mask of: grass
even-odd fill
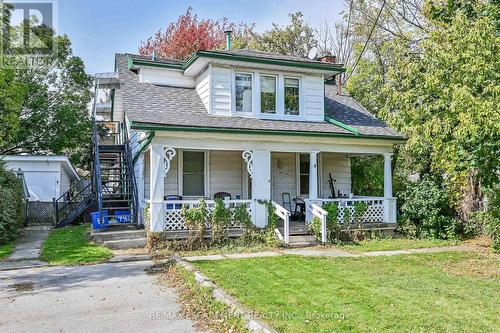
[[[217,332],[232,332],[236,333],[243,332],[247,332],[243,319],[233,315],[225,304],[215,299],[212,294],[212,289],[203,287],[197,283],[193,273],[180,266],[173,265],[169,267],[165,276],[167,285],[175,288],[179,296],[179,300],[181,304],[181,310],[183,315],[196,321],[197,327],[202,329]]]
[[[14,243],[6,243],[8,244],[1,245],[0,248],[0,261],[4,260],[13,252],[14,248]]]
[[[112,257],[112,251],[105,247],[93,243],[88,239],[89,227],[85,225],[77,225],[54,230],[43,244],[41,259],[52,265],[72,265],[94,263],[105,261]]]
[[[290,256],[197,262],[193,263],[217,284],[236,297],[245,305],[256,312],[276,329],[281,332],[487,332],[499,331],[500,319],[497,312],[500,307],[500,258],[496,256],[467,252],[447,252],[445,253],[402,255],[386,257],[327,258]]]
[[[410,249],[426,248],[435,247],[440,247],[458,245],[460,241],[452,240],[422,239],[407,239],[403,238],[399,239],[379,239],[367,240],[356,243],[350,243],[339,245],[342,249],[357,253],[379,251],[386,251]]]

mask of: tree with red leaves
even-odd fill
[[[211,50],[224,48],[225,42],[225,36],[224,31],[229,30],[233,30],[232,45],[233,48],[242,48],[247,47],[254,37],[253,29],[255,24],[245,24],[241,23],[238,25],[229,22],[226,18],[219,20],[204,19],[200,21],[197,16],[192,14],[192,7],[189,7],[184,15],[181,15],[176,22],[171,22],[165,31],[160,30],[152,37],[148,38],[146,42],[142,42],[138,52],[142,55],[151,55],[154,50],[157,57],[179,59],[186,59],[193,53],[199,50]]]

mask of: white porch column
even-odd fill
[[[164,150],[163,145],[152,142],[150,152],[150,197],[151,203],[150,210],[151,216],[150,227],[150,231],[156,232],[160,232],[164,231],[165,222],[163,206],[164,192],[164,177],[165,173]]]
[[[137,186],[137,192],[139,204],[139,216],[141,223],[144,223],[143,219],[144,199],[144,154],[140,154],[138,158],[134,167],[134,171],[136,176]]]
[[[255,149],[253,152],[252,184],[252,198],[255,202],[254,207],[255,208],[252,215],[254,224],[258,227],[265,227],[267,224],[267,210],[265,206],[257,203],[257,200],[271,200],[271,150]]]
[[[385,153],[384,156],[384,222],[389,223],[396,223],[396,202],[393,197],[392,184],[392,153]]]
[[[387,198],[392,198],[393,194],[392,193],[392,162],[391,164],[392,158],[392,153],[385,153],[384,156],[384,197]]]
[[[309,181],[309,199],[314,200],[318,198],[318,153],[320,153],[316,151],[312,151],[311,153],[310,151],[310,160]]]

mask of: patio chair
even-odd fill
[[[164,196],[164,200],[167,201],[173,201],[182,200],[182,196],[176,195],[166,195],[168,196]],[[166,209],[169,210],[176,209],[180,209],[182,208],[182,204],[166,204]]]
[[[225,198],[229,197],[230,201],[232,199],[231,194],[226,192],[218,192],[214,194],[214,199],[220,199],[224,200]]]
[[[293,198],[293,202],[295,203],[295,208],[294,215],[299,217],[300,220],[304,220],[305,218],[305,202],[302,198],[298,197]]]
[[[292,211],[291,198],[291,197],[290,193],[286,192],[283,192],[282,195],[282,203],[283,207],[289,211]]]

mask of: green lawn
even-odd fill
[[[194,262],[198,268],[244,304],[255,311],[280,332],[488,332],[499,331],[500,321],[498,314],[500,307],[500,261],[498,257],[462,252],[449,252],[445,253],[402,255],[386,257],[328,258],[291,256]]]
[[[460,241],[452,240],[422,239],[406,239],[377,239],[362,241],[355,244],[348,244],[340,245],[341,248],[349,251],[359,253],[363,252],[384,251],[425,248],[432,247],[438,247],[458,245]]]
[[[0,248],[0,261],[4,260],[5,259],[13,252],[14,248],[14,243],[6,243],[8,244],[1,245]]]
[[[112,251],[105,247],[92,243],[89,239],[89,226],[80,225],[78,226],[72,226],[54,230],[43,244],[41,259],[48,262],[53,265],[71,265],[93,263],[105,261],[113,256]]]

